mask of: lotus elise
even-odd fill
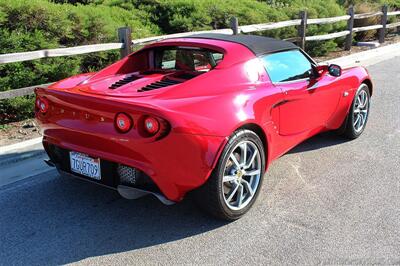
[[[75,177],[117,190],[124,198],[133,199],[149,194],[153,195],[166,204],[177,203],[190,193],[202,208],[217,217],[228,220],[238,219],[251,208],[260,192],[265,172],[272,161],[306,139],[321,132],[334,130],[347,137],[353,139],[361,135],[367,123],[373,86],[368,72],[362,66],[343,69],[337,65],[319,64],[293,43],[260,36],[248,35],[201,34],[180,38],[172,38],[150,44],[98,72],[78,75],[58,82],[45,89],[36,88],[35,114],[43,131],[43,144],[49,157],[48,164],[56,167],[61,175]]]

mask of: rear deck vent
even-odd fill
[[[131,82],[140,78],[139,76],[133,75],[129,75],[131,76],[126,76],[126,77],[112,84],[109,88],[111,89],[115,89]]]
[[[138,90],[138,92],[148,91],[165,87],[182,83],[181,81],[174,80],[168,79],[164,79],[166,80],[161,80],[147,85]]]

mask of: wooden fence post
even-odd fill
[[[237,35],[239,32],[239,27],[238,18],[236,17],[232,17],[230,20],[230,26],[233,32],[233,35]]]
[[[131,35],[131,29],[128,27],[123,27],[118,29],[118,37],[120,42],[123,43],[124,43],[124,45],[120,50],[120,57],[123,58],[131,53],[132,50],[131,49],[132,42]]]
[[[306,37],[307,19],[307,11],[300,11],[299,18],[300,16],[301,22],[301,23],[298,28],[298,35],[299,39],[298,43],[300,47],[304,50],[305,48]]]
[[[388,10],[388,6],[386,3],[382,8],[382,14],[383,12],[381,19],[381,23],[382,27],[383,28],[379,29],[378,35],[379,33],[379,43],[383,43],[385,42],[385,38],[386,30],[387,21],[388,15],[387,17]]]
[[[352,6],[350,6],[348,10],[348,14],[350,17],[347,24],[347,29],[349,32],[349,33],[346,37],[345,45],[345,49],[346,51],[350,51],[351,49],[353,38],[354,17],[354,7]]]

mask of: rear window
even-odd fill
[[[223,54],[218,52],[200,48],[186,47],[166,47],[168,48],[159,49],[155,50],[155,68],[165,70],[178,70],[193,71],[206,72],[210,70],[216,66],[223,58]]]

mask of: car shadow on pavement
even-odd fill
[[[0,188],[0,207],[2,211],[0,218],[0,261],[6,265],[13,264],[31,265],[42,264],[62,264],[75,262],[92,257],[129,251],[165,243],[198,235],[227,224],[207,216],[195,207],[193,202],[189,199],[173,206],[165,206],[157,200],[151,197],[145,197],[138,200],[126,200],[120,197],[117,192],[82,181],[71,178],[60,177],[55,171],[51,171],[47,176],[41,175]]]
[[[339,145],[347,142],[351,140],[344,138],[346,137],[340,136],[334,132],[326,132],[319,134],[312,137],[306,140],[300,144],[296,146],[286,153],[289,154],[301,153],[303,152],[321,149],[324,148],[331,146]]]

